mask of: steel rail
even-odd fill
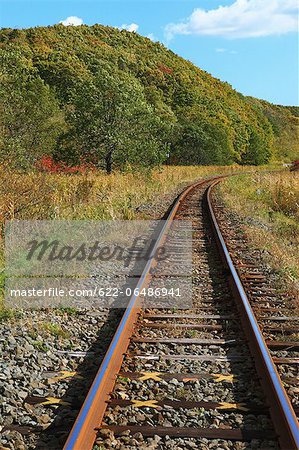
[[[110,394],[112,391],[126,351],[129,345],[135,323],[141,308],[141,303],[138,295],[133,295],[130,299],[128,305],[104,358],[77,418],[62,450],[88,450],[92,449],[97,433],[96,427],[98,427],[102,420],[107,407]],[[208,179],[204,179],[188,187],[177,199],[161,231],[150,256],[155,255],[157,248],[164,242],[169,228],[179,208],[181,203],[190,192],[195,188],[206,183],[214,180],[218,180],[223,177],[218,176]],[[144,269],[136,287],[139,291],[148,284],[151,278],[150,271],[155,264],[154,258],[150,257]]]
[[[211,192],[215,185],[219,183],[218,179],[208,188],[207,193],[208,212],[211,220],[218,247],[224,264],[229,270],[229,280],[240,315],[243,326],[260,379],[270,407],[270,413],[275,429],[278,434],[280,446],[284,450],[299,450],[299,432],[298,421],[294,411],[271,356],[251,306],[229,252],[218,224],[214,211],[211,199]]]

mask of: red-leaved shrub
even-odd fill
[[[159,64],[158,67],[163,73],[171,75],[173,73],[173,69],[170,68],[165,65],[161,64]]]
[[[88,164],[82,161],[81,165],[73,166],[68,166],[65,162],[61,161],[56,161],[50,156],[43,156],[36,164],[36,168],[41,171],[51,173],[67,173],[71,174],[76,173],[86,173],[84,172],[95,170],[95,168],[92,164]]]

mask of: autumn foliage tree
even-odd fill
[[[98,166],[105,169],[107,173],[111,173],[113,168],[122,168],[129,164],[150,167],[160,164],[165,160],[167,145],[165,141],[167,126],[159,117],[151,106],[147,103],[142,85],[134,78],[127,74],[119,71],[113,72],[103,68],[93,79],[78,84],[71,95],[71,107],[66,117],[69,129],[62,138],[60,143],[61,155],[67,148],[65,156],[69,155],[70,162],[75,163],[82,158],[86,161],[92,162]]]

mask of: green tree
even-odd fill
[[[266,139],[264,138],[253,129],[251,129],[250,134],[247,151],[245,153],[242,157],[242,164],[258,165],[265,164],[268,162],[271,155],[271,152]]]
[[[220,120],[210,117],[195,116],[191,118],[186,111],[185,117],[179,123],[177,127],[176,138],[175,138],[170,157],[170,161],[175,164],[185,164],[198,165],[219,164],[224,165],[233,163],[234,152],[230,138],[229,131]]]
[[[70,157],[73,163],[82,157],[86,161],[91,161],[111,174],[113,167],[122,168],[129,164],[149,167],[162,163],[165,158],[167,147],[167,139],[168,127],[156,113],[153,108],[147,103],[142,85],[135,79],[127,74],[119,71],[112,74],[103,69],[97,73],[92,81],[85,82],[77,85],[69,109],[67,119],[71,129],[63,138],[60,146],[61,150],[75,147],[75,152],[67,151],[64,156]]]
[[[25,59],[16,52],[8,52],[0,50],[0,119],[1,123],[0,140],[0,147],[1,159],[17,169],[28,169],[40,156],[52,153],[56,144],[57,138],[64,126],[63,117],[54,94]]]

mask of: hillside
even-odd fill
[[[222,82],[165,48],[162,44],[154,42],[137,34],[100,25],[72,27],[57,26],[20,30],[6,29],[0,30],[0,113],[2,117],[0,133],[0,148],[3,162],[25,168],[47,155],[71,165],[92,163],[107,170],[135,165],[153,166],[165,162],[173,164],[229,164],[233,162],[244,164],[264,164],[271,158],[291,160],[298,151],[296,108],[284,108],[244,96],[232,89],[230,85]]]

